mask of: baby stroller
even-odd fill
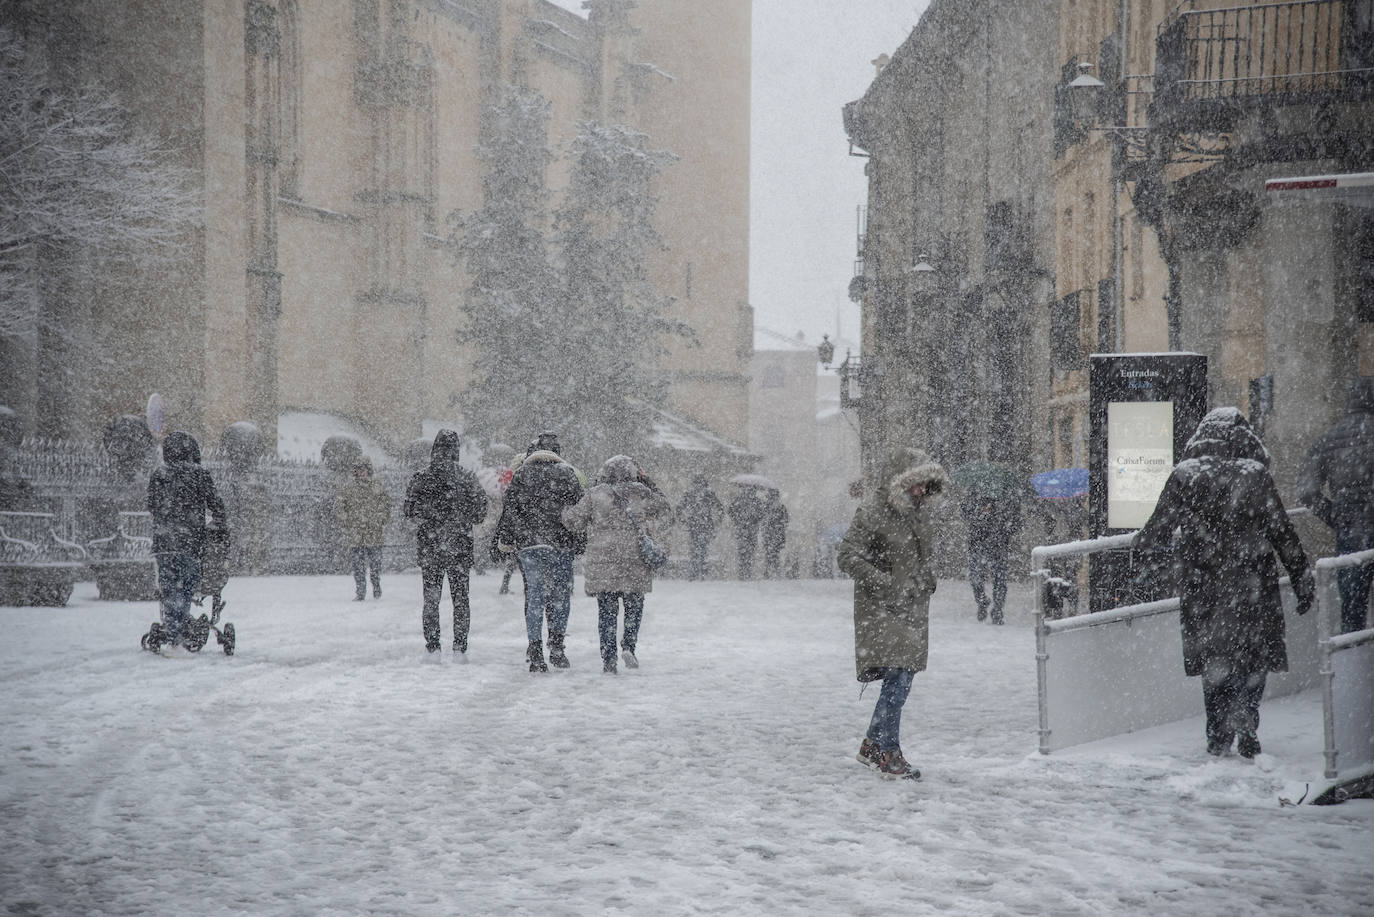
[[[222,612],[227,604],[220,595],[228,579],[229,532],[226,527],[209,527],[201,559],[201,576],[193,603],[202,607],[205,596],[209,596],[212,602],[210,615],[201,614],[188,620],[183,644],[190,652],[199,652],[207,642],[212,629],[226,656],[233,656],[235,647],[235,630],[232,623],[225,623],[222,628],[218,626]],[[142,649],[158,652],[168,638],[161,622],[153,622],[148,633],[141,638]]]

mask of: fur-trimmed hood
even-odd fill
[[[893,508],[904,511],[910,509],[912,504],[908,491],[915,484],[926,483],[930,493],[938,493],[949,481],[948,474],[942,466],[923,450],[903,446],[894,448],[883,466],[882,479],[887,501]]]

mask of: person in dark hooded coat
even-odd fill
[[[162,622],[166,635],[162,651],[171,656],[183,651],[182,642],[188,623],[190,606],[201,577],[202,557],[207,538],[207,512],[211,517],[211,525],[227,532],[227,512],[208,470],[201,465],[201,452],[197,441],[188,433],[178,431],[168,434],[162,445],[163,463],[151,473],[147,490],[147,505],[152,519],[153,549],[156,560]]]
[[[706,577],[709,545],[714,537],[717,527],[724,516],[724,507],[720,500],[711,490],[706,475],[696,474],[676,509],[676,520],[686,527],[689,539],[689,579],[698,580]]]
[[[1298,484],[1298,500],[1335,531],[1337,554],[1345,554],[1374,549],[1374,377],[1361,377],[1353,383],[1349,395],[1346,414],[1333,426],[1317,439],[1311,447]],[[1341,603],[1341,633],[1366,629],[1371,585],[1374,581],[1374,563],[1338,569],[1337,580]]]
[[[1276,553],[1291,577],[1301,615],[1308,611],[1316,594],[1307,559],[1269,471],[1269,454],[1238,408],[1229,407],[1212,410],[1200,423],[1163,488],[1152,515],[1133,540],[1133,549],[1144,551],[1168,548],[1177,529],[1181,534],[1173,553],[1180,583],[1180,614],[1185,674],[1202,678],[1208,752],[1213,755],[1227,754],[1234,740],[1241,756],[1252,758],[1261,751],[1258,739],[1259,707],[1268,673],[1288,670]]]
[[[735,529],[738,571],[739,578],[745,580],[752,579],[754,558],[759,539],[759,530],[764,517],[765,507],[755,488],[741,485],[737,494],[731,500],[727,511]]]
[[[924,451],[899,446],[886,458],[877,487],[857,509],[838,550],[838,567],[854,579],[853,598],[856,675],[861,683],[881,681],[881,690],[857,759],[888,777],[919,777],[919,772],[907,762],[900,746],[901,715],[915,675],[927,667],[929,633],[929,601],[937,587],[933,563],[934,545],[933,499],[948,484],[948,473]]]
[[[426,648],[431,653],[439,652],[441,635],[439,610],[444,580],[448,580],[454,614],[453,649],[458,661],[466,661],[470,626],[469,575],[473,560],[472,527],[483,521],[487,512],[487,496],[475,474],[459,464],[460,440],[456,431],[444,429],[437,434],[432,447],[430,467],[415,474],[408,485],[403,507],[404,518],[419,522],[417,534],[417,559],[422,572],[423,594],[422,627]]]
[[[526,658],[531,672],[547,672],[549,663],[558,668],[570,667],[565,650],[565,635],[570,617],[574,554],[580,552],[585,542],[563,525],[562,512],[580,501],[585,491],[576,470],[560,457],[561,447],[556,433],[547,431],[539,435],[516,470],[505,495],[502,515],[497,527],[497,539],[503,550],[517,550],[525,584],[525,611],[528,642]],[[543,632],[547,619],[549,660],[544,660]]]

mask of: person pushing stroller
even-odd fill
[[[152,518],[153,552],[156,559],[161,623],[153,627],[143,641],[145,647],[166,657],[186,657],[203,645],[203,638],[193,650],[187,642],[190,635],[190,606],[201,580],[203,554],[212,535],[217,544],[228,542],[227,513],[209,471],[202,466],[199,444],[191,434],[178,431],[169,434],[162,445],[163,464],[151,473],[147,493],[147,505]],[[207,528],[207,513],[212,518]]]

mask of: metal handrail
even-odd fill
[[[1324,777],[1331,780],[1338,776],[1335,736],[1333,687],[1334,673],[1331,658],[1334,651],[1374,641],[1374,628],[1334,637],[1331,632],[1332,611],[1339,606],[1336,578],[1337,571],[1342,568],[1374,563],[1374,549],[1319,559],[1315,564],[1318,612],[1317,629],[1320,660],[1318,673],[1321,679],[1323,700],[1324,760]]]

